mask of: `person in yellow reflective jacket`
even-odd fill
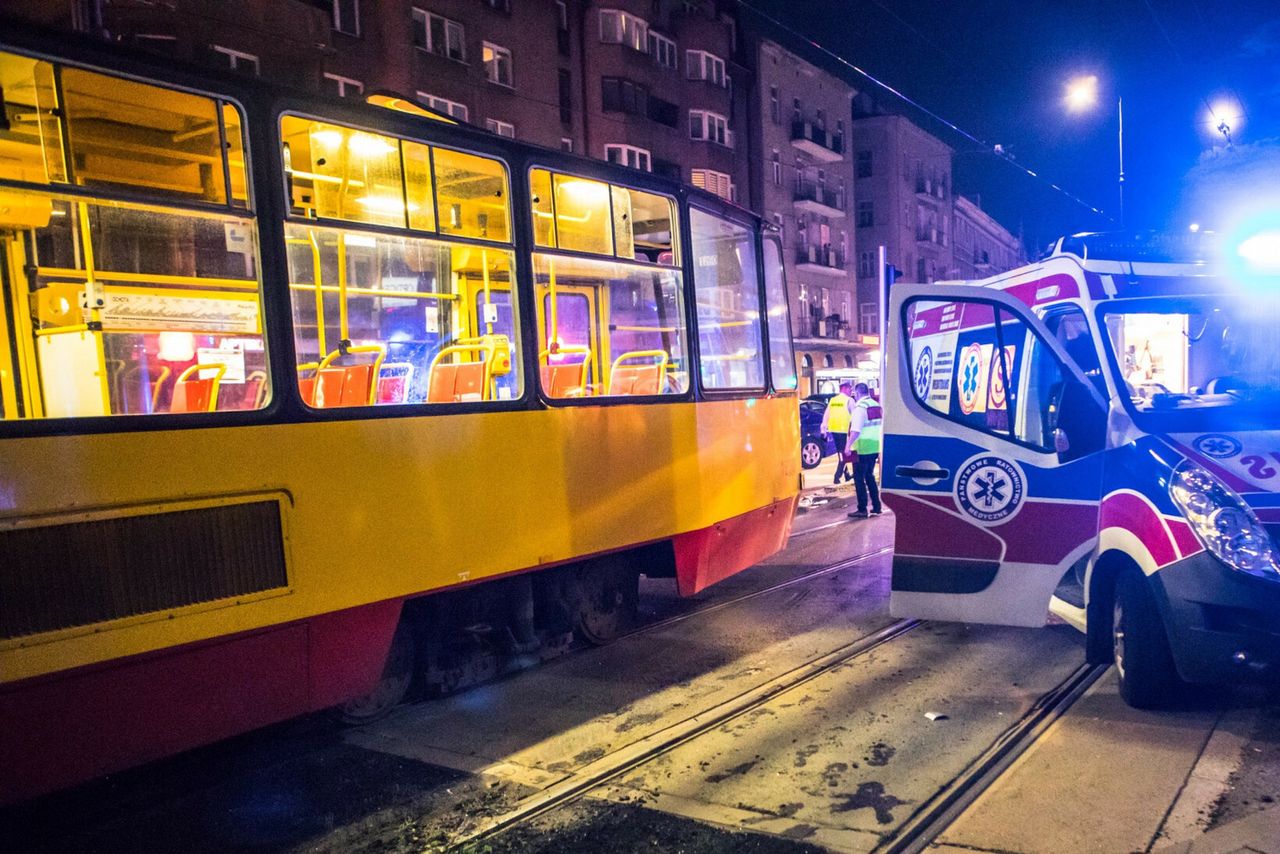
[[[852,383],[844,382],[839,385],[839,392],[828,400],[820,430],[823,435],[831,434],[837,450],[837,468],[834,475],[833,484],[839,484],[842,479],[852,480],[855,472],[846,457],[854,400],[849,396],[852,389]]]
[[[848,437],[850,446],[857,456],[854,468],[854,478],[858,510],[847,515],[851,518],[865,518],[871,515],[878,515],[883,511],[875,476],[875,470],[881,450],[882,420],[882,410],[880,405],[870,394],[868,384],[859,382],[853,389],[854,400]],[[868,513],[868,501],[871,507]]]

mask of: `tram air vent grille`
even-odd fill
[[[15,638],[98,623],[284,587],[287,583],[279,502],[259,501],[211,507],[109,518],[0,531],[0,639]]]

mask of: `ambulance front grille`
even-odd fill
[[[94,624],[285,587],[287,582],[280,502],[269,500],[0,530],[0,639],[11,639]]]

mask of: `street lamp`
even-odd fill
[[[1094,75],[1076,77],[1067,84],[1064,100],[1068,109],[1073,112],[1083,112],[1094,106],[1098,100],[1098,78]],[[1124,185],[1123,148],[1123,105],[1122,98],[1117,98],[1119,171],[1119,223],[1122,230],[1124,226]]]

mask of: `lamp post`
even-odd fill
[[[1068,83],[1064,100],[1069,110],[1073,112],[1083,112],[1098,102],[1098,79],[1094,74],[1076,78]],[[1118,127],[1118,153],[1119,173],[1118,177],[1119,197],[1119,223],[1122,230],[1124,226],[1124,184],[1125,178],[1123,158],[1124,153],[1123,134],[1123,100],[1118,96],[1117,101]]]

